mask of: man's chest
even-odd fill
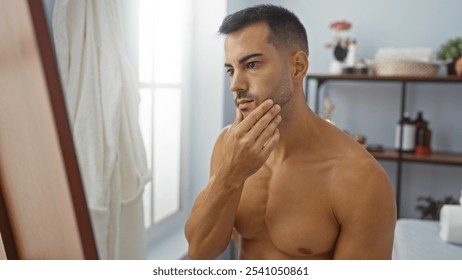
[[[291,169],[283,168],[277,169],[264,166],[260,171],[246,181],[241,198],[237,213],[235,226],[243,241],[248,240],[265,239],[279,250],[288,255],[301,257],[326,253],[333,249],[339,230],[331,211],[332,208],[329,181],[318,174],[321,170],[311,169]]]

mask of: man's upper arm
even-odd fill
[[[387,175],[383,169],[374,163],[368,163],[361,168],[361,172],[354,177],[356,178],[348,181],[340,194],[334,212],[340,225],[340,231],[334,251],[334,259],[391,259],[395,224],[396,220],[396,206],[392,188]]]

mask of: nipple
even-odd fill
[[[299,249],[298,247],[298,252],[300,252],[302,254],[307,255],[311,255],[313,253],[310,249],[302,247],[300,247]]]

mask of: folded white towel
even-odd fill
[[[440,215],[440,224],[441,228],[440,232],[440,236],[444,241],[448,242],[462,245],[462,205],[444,205],[441,210]]]
[[[429,63],[432,61],[432,52],[433,52],[431,48],[418,47],[416,48],[379,48],[375,55],[375,61],[390,60],[398,60],[413,61]]]

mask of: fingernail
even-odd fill
[[[277,105],[273,105],[275,106],[273,107],[275,111],[280,111],[281,108],[280,105],[276,104]]]

